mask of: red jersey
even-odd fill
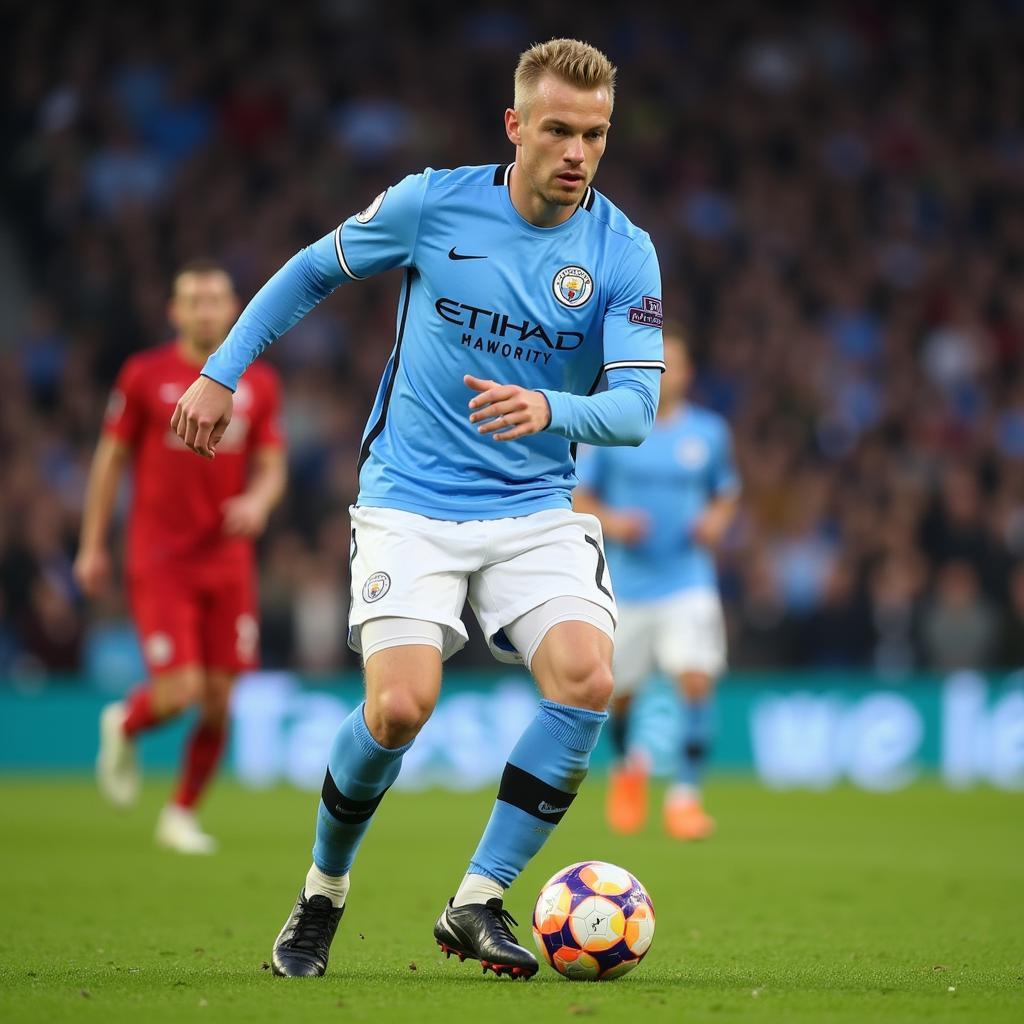
[[[169,427],[177,401],[197,377],[198,368],[183,358],[174,342],[134,355],[125,362],[112,391],[103,431],[131,446],[133,457],[134,487],[128,534],[127,567],[131,575],[163,567],[169,561],[197,565],[215,562],[218,571],[248,568],[252,560],[252,542],[247,539],[223,535],[223,502],[245,491],[253,452],[262,447],[283,444],[279,423],[279,383],[276,373],[266,365],[252,364],[243,376],[235,393],[232,419],[212,461],[191,453]]]

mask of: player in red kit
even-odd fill
[[[178,339],[132,356],[124,365],[113,390],[89,477],[75,575],[86,594],[97,595],[110,579],[111,561],[105,538],[121,477],[129,464],[133,473],[133,497],[127,537],[126,578],[129,596],[149,675],[125,700],[110,705],[102,711],[97,776],[102,791],[117,806],[132,804],[139,787],[134,738],[198,703],[200,714],[186,745],[180,780],[172,800],[161,812],[155,837],[160,844],[188,853],[212,853],[216,842],[199,828],[193,810],[216,768],[225,744],[229,693],[236,674],[257,664],[258,630],[253,543],[285,488],[285,455],[278,423],[279,387],[276,375],[266,364],[252,364],[235,394],[232,425],[218,449],[216,465],[196,459],[167,426],[175,405],[211,352],[221,343],[239,311],[230,275],[214,262],[195,262],[177,273],[168,311]]]

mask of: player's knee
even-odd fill
[[[198,668],[187,667],[163,675],[154,680],[153,687],[155,702],[159,707],[161,715],[168,717],[178,714],[195,704],[201,699],[203,691],[203,674]]]
[[[560,690],[562,695],[562,702],[572,706],[601,711],[607,708],[614,692],[614,682],[611,669],[603,660],[595,659],[578,661],[566,667],[562,674]]]
[[[380,689],[372,698],[368,696],[366,707],[366,722],[374,737],[382,746],[393,748],[404,745],[415,737],[432,714],[434,703],[428,694],[419,692],[414,687],[393,686]]]

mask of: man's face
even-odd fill
[[[169,308],[169,319],[181,336],[202,348],[214,349],[223,340],[238,314],[238,303],[230,278],[224,273],[219,271],[186,272],[178,277]]]
[[[605,149],[610,122],[612,103],[607,89],[582,90],[553,75],[544,74],[539,81],[532,99],[523,111],[506,110],[506,128],[510,140],[521,149],[519,161],[533,192],[549,204],[567,206],[579,203],[593,178]]]

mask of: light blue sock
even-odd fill
[[[412,746],[412,741],[400,748],[388,749],[377,743],[367,727],[364,718],[364,704],[360,704],[342,724],[332,744],[317,816],[316,839],[313,849],[313,861],[320,870],[331,875],[343,875],[349,871],[359,844],[383,795],[399,775],[403,754]]]
[[[566,812],[587,773],[591,753],[595,747],[607,714],[542,700],[536,716],[511,752],[501,780],[498,797],[486,828],[468,869],[469,873],[484,875],[508,887],[542,846]]]
[[[713,722],[713,705],[711,699],[696,700],[683,699],[683,747],[676,782],[698,791],[700,785],[711,742]]]

